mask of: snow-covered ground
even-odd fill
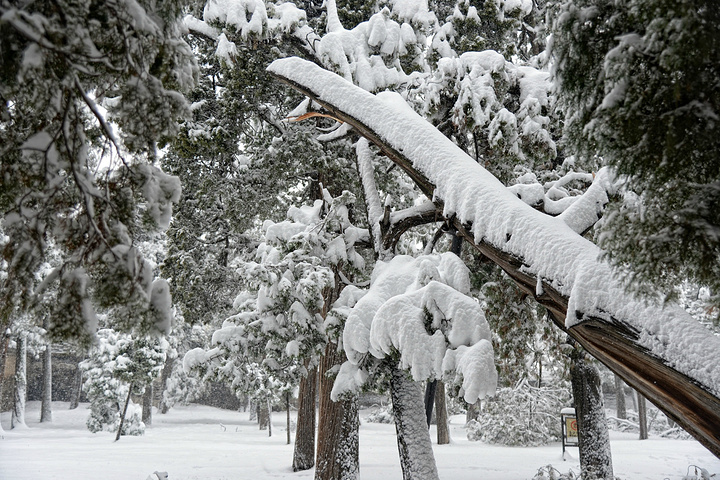
[[[87,404],[70,412],[67,403],[54,403],[53,424],[39,424],[39,402],[29,402],[26,417],[29,429],[9,431],[9,412],[4,412],[0,418],[5,431],[0,442],[0,478],[4,480],[144,480],[155,471],[167,471],[169,480],[308,479],[313,478],[313,471],[294,473],[290,469],[293,445],[286,445],[285,414],[274,413],[273,436],[269,438],[266,431],[259,431],[255,423],[248,421],[248,414],[195,405],[175,408],[165,415],[154,414],[154,423],[142,437],[123,437],[116,444],[111,433],[93,434],[86,430]],[[452,445],[434,446],[440,478],[456,480],[520,480],[532,478],[539,467],[550,464],[562,471],[579,471],[576,448],[570,448],[571,458],[563,463],[560,443],[536,448],[499,447],[466,440],[461,416],[452,420]],[[610,432],[615,474],[624,480],[679,480],[687,473],[689,465],[697,465],[715,473],[720,473],[720,461],[695,441],[654,438],[638,442],[636,435]],[[402,478],[392,425],[362,422],[360,433],[360,454],[361,476],[363,480],[390,480]]]

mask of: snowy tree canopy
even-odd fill
[[[358,370],[364,368],[369,355],[378,359],[399,355],[399,367],[409,370],[414,380],[441,379],[458,380],[465,400],[470,403],[494,392],[497,380],[489,328],[479,304],[469,296],[468,269],[454,253],[446,253],[441,255],[426,255],[415,258],[408,256],[397,256],[387,262],[378,262],[374,268],[369,291],[354,304],[348,315],[343,333],[343,345],[349,361],[343,365],[333,388],[333,398],[360,387],[359,381],[368,375]]]
[[[555,87],[566,118],[567,140],[579,153],[592,160],[596,156],[614,167],[624,181],[623,198],[612,210],[603,225],[600,242],[615,265],[625,272],[629,288],[656,299],[658,287],[671,292],[686,278],[710,287],[715,296],[720,292],[720,239],[717,232],[720,225],[720,160],[717,153],[720,147],[720,88],[717,79],[720,74],[720,12],[714,0],[622,2],[582,0],[564,3],[560,8],[553,29],[553,47]]]
[[[188,113],[188,104],[180,91],[193,85],[196,66],[189,46],[181,39],[182,29],[178,19],[184,4],[178,1],[142,2],[120,0],[100,3],[86,2],[32,3],[4,2],[0,7],[0,72],[0,146],[2,183],[0,207],[4,235],[0,241],[3,261],[1,325],[33,302],[37,273],[50,247],[59,249],[61,262],[37,290],[57,282],[61,293],[53,311],[52,333],[73,337],[92,335],[96,325],[93,300],[105,308],[122,306],[129,298],[145,329],[154,328],[153,309],[170,307],[167,285],[153,284],[153,274],[133,243],[143,228],[166,228],[180,192],[179,182],[153,165],[157,145],[176,132],[176,121]]]

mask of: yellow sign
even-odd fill
[[[572,417],[565,417],[566,427],[566,435],[568,438],[573,437],[578,438],[577,422],[576,418]]]

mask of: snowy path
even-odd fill
[[[53,424],[39,424],[39,403],[30,401],[26,417],[30,428],[22,431],[9,431],[9,413],[2,413],[2,425],[6,430],[0,442],[0,480],[145,480],[153,471],[168,471],[170,480],[312,479],[314,471],[291,473],[292,446],[285,445],[284,414],[274,413],[274,436],[270,438],[247,418],[247,414],[201,406],[177,407],[165,415],[154,414],[154,425],[141,437],[124,437],[116,444],[111,433],[92,434],[85,429],[86,404],[73,411],[67,410],[67,403],[54,403]],[[564,472],[571,468],[578,472],[577,461],[562,462],[559,443],[537,448],[498,447],[466,440],[458,416],[452,424],[453,445],[434,446],[440,478],[456,480],[530,480],[539,467],[550,464]],[[671,440],[655,438],[640,442],[631,434],[611,432],[615,474],[624,480],[680,480],[690,465],[697,465],[720,474],[720,461],[695,441]],[[360,433],[360,465],[362,480],[392,480],[401,478],[393,425],[362,423]],[[577,449],[570,449],[572,456],[577,458]]]

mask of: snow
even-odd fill
[[[269,71],[311,89],[321,102],[328,102],[381,135],[386,142],[413,162],[414,167],[436,185],[434,199],[443,202],[445,217],[456,216],[462,223],[472,223],[476,242],[485,242],[513,256],[522,259],[528,274],[545,279],[553,288],[569,298],[567,326],[572,327],[587,317],[620,321],[639,331],[639,344],[674,368],[694,379],[716,394],[720,394],[720,340],[676,305],[664,306],[644,303],[633,298],[613,274],[608,263],[601,259],[602,252],[596,245],[580,236],[562,219],[550,217],[529,207],[488,172],[425,120],[404,108],[397,108],[312,63],[294,57],[273,62]]]
[[[70,411],[66,402],[53,402],[54,422],[39,424],[40,402],[28,402],[27,415],[28,429],[9,431],[9,411],[0,416],[5,431],[0,439],[0,472],[4,480],[114,480],[145,479],[156,471],[168,473],[168,480],[250,480],[272,478],[280,480],[313,479],[314,470],[294,473],[291,468],[294,445],[286,445],[284,415],[274,415],[272,438],[247,419],[249,414],[196,405],[175,407],[165,416],[153,411],[153,424],[147,427],[145,436],[123,437],[116,444],[112,433],[104,432],[93,434],[86,430],[87,404]],[[579,472],[577,448],[568,448],[568,461],[563,462],[560,442],[533,448],[503,447],[465,440],[464,416],[452,416],[450,420],[452,444],[439,446],[432,443],[440,478],[458,480],[484,480],[530,479],[541,466],[551,464],[561,472]],[[693,440],[673,440],[654,437],[640,442],[635,434],[611,432],[615,475],[624,480],[681,480],[690,465],[697,465],[714,473],[720,473],[720,461]],[[395,425],[362,422],[360,429],[360,474],[363,480],[381,480],[402,478],[395,439]],[[361,421],[368,415],[369,411],[360,411]],[[434,425],[429,433],[434,440],[436,434]]]

